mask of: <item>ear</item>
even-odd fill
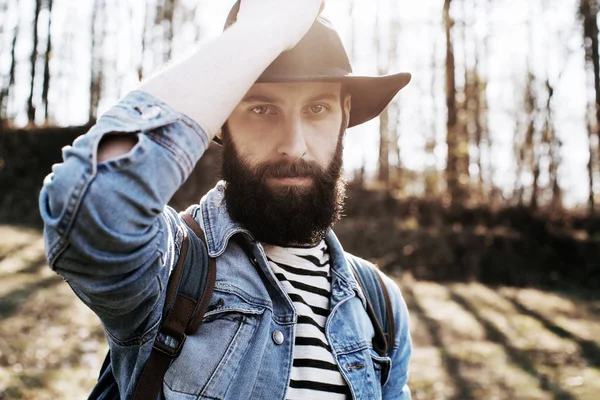
[[[351,96],[350,94],[346,94],[344,99],[343,100],[343,107],[344,113],[347,117],[345,123],[346,124],[345,128],[347,129],[349,124],[351,107]]]

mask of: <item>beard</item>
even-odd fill
[[[340,217],[344,203],[346,183],[342,175],[343,129],[340,133],[335,152],[327,168],[323,169],[318,163],[301,160],[292,162],[288,161],[267,162],[254,166],[249,165],[239,154],[225,125],[223,132],[223,153],[221,170],[222,178],[226,183],[224,195],[227,208],[231,217],[248,229],[256,240],[273,245],[283,246],[298,245],[310,245],[318,243]],[[298,185],[280,185],[268,186],[267,181],[272,178],[310,178],[309,183]]]

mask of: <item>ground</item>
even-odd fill
[[[475,283],[465,284],[442,284],[415,280],[404,274],[395,278],[401,287],[410,312],[414,351],[410,367],[410,383],[414,399],[577,399],[594,400],[600,398],[600,299],[584,293],[560,293],[528,288],[490,287]],[[17,399],[84,399],[95,381],[106,350],[103,332],[98,320],[75,296],[64,282],[47,267],[44,257],[43,242],[39,231],[0,225],[0,393],[0,400]]]

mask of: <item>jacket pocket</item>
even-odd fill
[[[180,355],[168,369],[164,381],[164,391],[168,398],[197,398],[224,399],[228,388],[236,375],[239,368],[243,368],[243,360],[264,312],[265,308],[244,301],[236,295],[215,290],[208,310],[197,332],[192,336],[188,337]]]

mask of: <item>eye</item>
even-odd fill
[[[321,104],[312,104],[314,105],[310,105],[309,108],[310,112],[314,114],[321,114],[325,112],[327,110],[326,106],[325,106]]]
[[[265,105],[260,105],[262,106],[256,106],[251,108],[250,111],[255,114],[259,115],[263,115],[268,113],[269,111],[269,107]]]

